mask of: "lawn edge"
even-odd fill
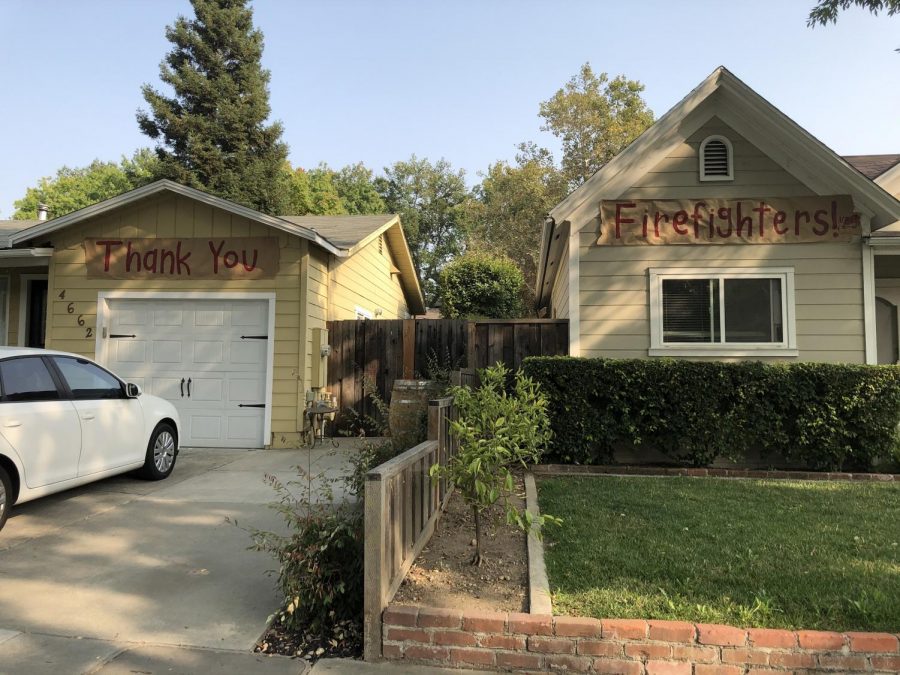
[[[524,477],[527,511],[533,516],[535,524],[527,535],[528,572],[529,594],[529,613],[547,615],[552,613],[552,603],[546,567],[540,526],[537,521],[540,514],[535,477],[532,472],[527,472]]]

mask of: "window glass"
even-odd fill
[[[26,357],[7,360],[0,362],[0,377],[3,383],[4,400],[12,402],[29,401],[55,400],[59,398],[59,393],[47,367],[40,357]]]
[[[663,342],[683,343],[714,342],[719,340],[718,293],[718,279],[664,279],[662,283],[663,299]]]
[[[783,327],[781,303],[781,279],[761,278],[724,279],[724,308],[725,342],[754,343],[783,342]]]
[[[73,398],[78,399],[99,399],[120,398],[124,397],[121,383],[113,376],[94,364],[82,359],[59,357],[53,357],[55,362],[72,392]]]

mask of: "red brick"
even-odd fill
[[[673,642],[685,642],[689,643],[694,641],[696,633],[694,625],[688,622],[674,621],[649,621],[649,639]]]
[[[646,639],[648,630],[648,625],[646,621],[642,620],[618,619],[610,619],[608,620],[602,620],[602,637],[607,638],[632,639]]]
[[[558,638],[551,638],[536,636],[529,636],[527,643],[528,651],[533,652],[545,653],[568,654],[575,654],[575,643],[572,639]]]
[[[478,632],[494,632],[501,633],[505,631],[506,614],[490,612],[465,612],[463,615],[463,629]]]
[[[622,645],[617,643],[599,640],[579,640],[577,646],[577,653],[581,655],[613,657],[621,657],[623,653]]]
[[[416,607],[397,605],[391,605],[384,610],[382,619],[384,624],[391,625],[414,627],[416,626],[416,618],[420,609]]]
[[[474,646],[478,643],[475,635],[466,632],[456,631],[444,631],[440,630],[433,633],[433,643],[436,645],[459,646]]]
[[[722,661],[726,663],[753,665],[768,665],[769,661],[767,652],[752,649],[742,648],[726,648],[722,650]]]
[[[555,635],[559,636],[580,637],[600,637],[601,633],[601,623],[599,619],[576,617],[555,617],[554,622]]]
[[[735,665],[705,664],[696,664],[694,667],[694,675],[744,675],[744,667]]]
[[[646,671],[647,675],[692,675],[692,664],[688,663],[672,661],[648,661],[646,664]]]
[[[859,655],[827,654],[819,654],[818,661],[819,668],[834,669],[844,672],[853,671],[863,671],[867,670],[867,660],[865,656]]]
[[[770,652],[769,657],[769,665],[778,667],[793,668],[812,668],[816,666],[815,654],[791,652]]]
[[[625,645],[624,649],[626,656],[633,658],[642,659],[652,658],[655,659],[666,659],[671,657],[672,649],[671,645],[648,643],[633,643]]]
[[[844,638],[842,634],[834,632],[818,631],[798,631],[797,634],[800,647],[807,649],[840,650],[844,644]]]
[[[462,616],[460,611],[440,608],[420,608],[418,618],[418,627],[425,627],[453,628],[457,629],[461,627]]]
[[[776,629],[768,629],[754,628],[748,630],[748,635],[750,643],[753,647],[776,648],[795,648],[797,645],[797,636],[793,631]]]
[[[729,626],[710,624],[697,624],[698,634],[698,643],[705,644],[723,646],[744,646],[746,643],[747,634],[745,630]]]
[[[398,659],[402,658],[402,649],[400,645],[392,645],[384,644],[382,647],[382,654],[385,659]]]
[[[846,634],[850,640],[850,650],[856,652],[867,652],[896,653],[898,650],[898,640],[897,636],[886,633],[869,633],[851,632]]]
[[[642,675],[643,671],[642,664],[636,661],[631,661],[607,659],[594,659],[593,664],[594,671],[599,674],[620,675]]]
[[[510,633],[519,633],[529,635],[552,635],[553,630],[552,625],[553,617],[550,615],[535,615],[524,613],[510,613],[508,616],[508,629]]]
[[[420,629],[403,628],[391,626],[387,626],[384,639],[391,641],[409,641],[418,642],[426,644],[430,643],[429,635],[427,631]]]
[[[787,673],[783,670],[779,669],[775,669],[764,667],[751,667],[749,671],[748,671],[750,675],[792,675],[791,673]],[[799,675],[800,671],[797,671],[797,674]]]
[[[504,635],[490,634],[480,637],[480,646],[488,648],[525,651],[526,647],[526,641],[525,637],[519,636],[510,636]]]
[[[515,653],[506,653],[498,652],[496,655],[496,666],[503,668],[508,668],[520,670],[543,670],[543,657],[537,654]]]
[[[450,654],[451,663],[465,663],[479,665],[493,665],[494,661],[494,652],[489,650],[468,649],[458,648],[452,648]]]
[[[900,672],[900,656],[883,656],[873,655],[870,659],[872,665],[875,670],[893,672]]]
[[[415,660],[436,660],[444,661],[449,658],[449,649],[445,647],[438,647],[412,645],[405,647],[404,654],[405,658]]]
[[[572,672],[589,672],[592,665],[592,659],[587,657],[583,657],[568,655],[548,655],[545,660],[546,667],[551,670],[557,669]]]
[[[689,646],[677,644],[673,646],[673,658],[680,660],[686,660],[694,663],[703,662],[714,662],[719,660],[719,650],[713,647]]]

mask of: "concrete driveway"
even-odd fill
[[[346,471],[353,443],[345,440],[340,449],[246,451],[183,449],[171,478],[154,484],[127,477],[117,477],[16,507],[0,537],[0,639],[0,672],[4,672],[4,653],[13,654],[18,640],[80,637],[109,641],[249,651],[264,628],[267,618],[278,605],[274,578],[265,574],[276,565],[267,554],[247,550],[250,535],[225,519],[236,520],[241,526],[282,530],[280,518],[266,505],[274,500],[274,491],[262,481],[266,473],[287,481],[298,476],[292,467],[310,465],[314,473],[335,475]]]

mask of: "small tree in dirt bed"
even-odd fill
[[[479,372],[481,385],[474,390],[467,387],[453,387],[450,392],[458,411],[458,419],[451,422],[450,432],[459,442],[457,454],[443,467],[437,463],[431,467],[430,474],[434,480],[444,476],[453,484],[466,504],[471,507],[474,515],[476,548],[471,564],[482,565],[482,547],[481,516],[485,510],[502,500],[508,523],[528,531],[535,522],[532,514],[513,505],[509,499],[515,488],[513,468],[524,468],[538,461],[551,435],[546,399],[538,385],[520,371],[515,374],[513,386],[507,390],[510,370],[499,363]],[[540,516],[540,523],[557,520],[549,516]]]

